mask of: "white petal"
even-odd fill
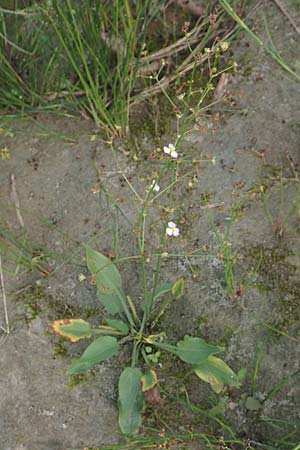
[[[170,154],[171,151],[169,147],[164,146],[163,151],[164,149],[164,153],[169,154]]]
[[[177,158],[178,156],[178,154],[174,149],[171,153],[171,157],[173,158]]]
[[[173,144],[169,144],[169,148],[171,151],[175,150],[175,146]]]
[[[173,236],[177,237],[177,235],[178,237],[180,233],[178,228],[175,228],[173,231]]]
[[[155,192],[159,192],[160,191],[160,187],[156,184],[153,189]]]
[[[167,235],[172,236],[173,232],[171,228],[167,228],[166,231]]]
[[[168,227],[171,228],[177,227],[176,226],[176,224],[175,223],[171,221],[171,222],[168,223]]]

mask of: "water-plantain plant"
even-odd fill
[[[156,334],[149,334],[149,323],[157,322],[157,318],[165,311],[167,303],[181,297],[184,291],[184,280],[180,279],[173,284],[165,284],[157,287],[145,295],[141,307],[141,314],[139,314],[132,299],[123,291],[121,276],[115,264],[104,255],[86,245],[87,266],[91,273],[96,286],[99,299],[107,311],[107,318],[105,324],[94,327],[82,319],[64,319],[54,321],[51,325],[55,333],[68,339],[73,342],[85,339],[95,338],[88,346],[79,359],[75,359],[68,371],[68,375],[75,375],[92,369],[98,364],[118,354],[124,345],[130,344],[132,348],[131,365],[124,368],[120,375],[118,399],[119,411],[119,425],[123,434],[130,435],[136,432],[141,424],[143,408],[146,400],[154,404],[160,401],[157,376],[153,367],[159,356],[161,351],[170,352],[192,367],[195,374],[203,380],[209,383],[215,392],[221,392],[224,386],[239,386],[239,380],[237,376],[226,363],[214,355],[224,351],[223,347],[208,344],[200,337],[186,336],[175,345],[166,342],[166,335],[163,331]],[[155,315],[153,319],[153,308],[163,294],[169,297],[160,303],[160,311],[155,310]]]

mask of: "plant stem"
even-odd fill
[[[154,279],[152,294],[152,297],[149,303],[149,307],[144,312],[144,313],[140,330],[140,333],[143,334],[147,321],[151,314],[151,310],[152,308],[155,291],[158,283],[160,273],[162,254],[160,251],[157,256],[157,260],[156,265]],[[177,163],[175,166],[172,162],[168,164],[167,169],[172,165],[173,169],[171,185],[175,185],[177,178]],[[159,247],[161,249],[163,249],[166,237],[166,226],[165,224],[161,237]],[[175,192],[171,191],[170,196],[170,204],[173,204],[174,193]]]
[[[131,362],[131,366],[133,369],[136,365],[138,358],[138,350],[140,342],[139,340],[135,340],[133,345],[132,358]]]

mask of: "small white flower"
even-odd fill
[[[157,180],[153,180],[150,186],[150,190],[154,190],[152,191],[158,192],[160,191],[160,187],[156,181]]]
[[[86,276],[84,274],[80,273],[78,277],[78,280],[81,282],[85,280],[86,278]]]
[[[224,53],[229,47],[229,42],[226,41],[221,43],[221,48]]]
[[[175,147],[173,144],[169,144],[169,146],[164,146],[163,151],[164,149],[164,153],[169,154],[171,157],[176,159],[178,157],[178,153],[176,152]]]
[[[172,236],[173,236],[177,237],[179,234],[179,230],[174,222],[169,222],[167,227],[166,230],[167,235]]]

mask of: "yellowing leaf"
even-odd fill
[[[222,390],[224,385],[235,386],[239,386],[239,381],[237,376],[227,364],[222,360],[213,356],[208,356],[207,360],[200,364],[193,366],[193,369],[197,376],[206,382],[210,383],[213,390],[218,393]]]
[[[157,340],[161,340],[161,339],[166,337],[166,334],[163,332],[161,332],[161,333],[153,335],[150,335],[145,338],[146,342],[151,343],[149,344],[156,343]]]
[[[55,333],[70,340],[72,342],[76,342],[82,339],[89,338],[92,336],[92,331],[91,327],[89,323],[81,319],[63,319],[61,320],[57,320],[51,323],[50,325]]]
[[[177,298],[183,297],[182,296],[184,292],[184,285],[185,283],[183,278],[177,280],[172,287],[172,294]]]
[[[143,393],[150,390],[151,389],[157,384],[157,376],[154,370],[149,370],[142,376],[141,380],[142,384],[142,391]]]

